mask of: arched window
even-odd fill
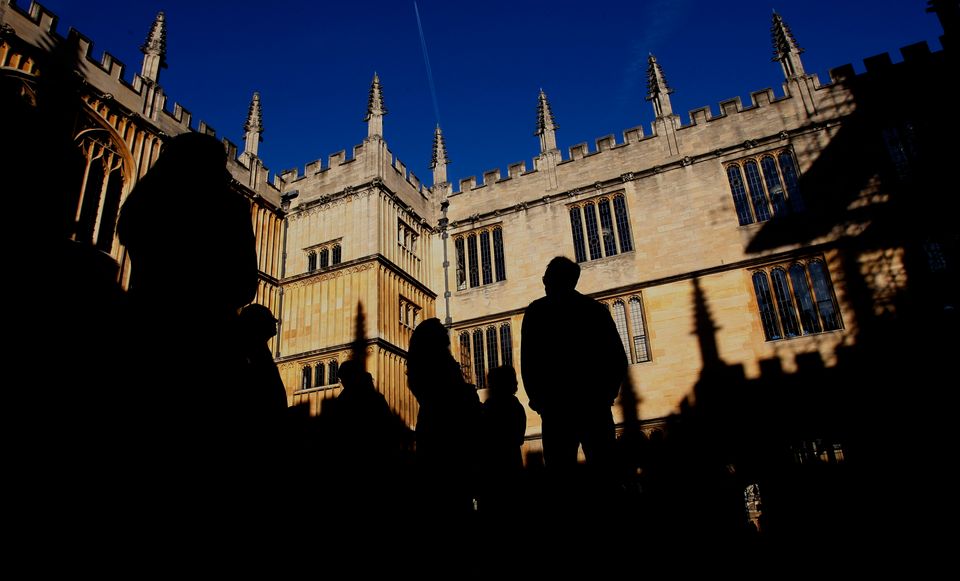
[[[308,365],[302,368],[301,389],[307,389],[311,387],[311,367]]]
[[[493,246],[496,281],[502,281],[506,279],[505,270],[505,259],[503,243],[502,228],[495,228],[493,231]]]
[[[314,374],[314,385],[319,387],[320,386],[326,385],[325,378],[325,364],[322,362],[318,362],[315,367]]]
[[[488,369],[492,370],[499,366],[498,358],[497,331],[495,327],[488,327],[486,331],[488,363]]]
[[[792,211],[796,212],[800,212],[804,210],[804,205],[800,191],[798,173],[793,155],[788,150],[784,150],[778,156],[778,160]]]
[[[310,251],[308,254],[308,272],[313,272],[317,267],[317,257],[315,251]]]
[[[790,267],[790,277],[793,284],[794,293],[800,312],[800,320],[804,333],[816,333],[821,332],[821,328],[811,292],[807,281],[805,269],[802,264],[796,263]]]
[[[503,366],[513,366],[512,355],[512,338],[510,324],[505,324],[500,327],[501,361]]]
[[[781,338],[779,326],[774,308],[773,300],[770,291],[766,272],[758,271],[753,274],[752,278],[761,318],[761,322],[765,333],[766,340],[776,340]]]
[[[764,156],[761,160],[761,164],[769,196],[775,215],[782,216],[788,212],[787,208],[785,194],[777,169],[777,164],[772,156]]]
[[[328,384],[334,384],[339,383],[338,372],[339,367],[338,360],[334,359],[335,360],[330,361],[328,367],[328,378],[329,376]]]
[[[471,287],[479,286],[479,274],[477,248],[477,240],[476,235],[472,234],[467,237],[467,245],[469,262],[468,266],[469,272],[469,282]]]
[[[650,360],[649,350],[641,300],[638,296],[629,298],[629,309],[634,351],[634,362],[637,363],[645,362]]]
[[[327,248],[323,248],[320,252],[320,268],[326,268],[329,264],[329,252]]]
[[[455,239],[456,261],[456,273],[457,289],[461,290],[466,288],[466,260],[464,246],[464,240],[461,236]]]
[[[491,258],[490,235],[488,231],[484,230],[479,234],[480,246],[480,251],[482,266],[482,278],[483,284],[490,284],[493,280],[493,271]]]
[[[782,268],[774,268],[771,273],[774,294],[776,298],[781,325],[784,333],[786,337],[794,337],[800,335],[799,327],[796,315],[796,311],[790,288],[788,283],[786,274]]]
[[[459,334],[460,354],[460,363],[464,378],[467,383],[472,383],[471,362],[470,336],[468,332],[463,332]]]
[[[570,215],[576,262],[585,262],[587,259],[583,232],[581,208],[577,206],[570,208]]]
[[[617,330],[622,342],[625,353],[628,359],[631,360],[625,306],[622,300],[616,300],[613,305],[613,317]]]
[[[752,200],[756,218],[759,222],[769,220],[771,216],[769,207],[758,167],[755,161],[749,160],[744,165],[751,200]]]
[[[332,265],[336,265],[341,263],[341,246],[338,244],[333,246],[332,255]]]
[[[617,254],[616,242],[611,213],[609,200],[605,198],[601,198],[598,202],[597,206],[599,211],[601,234],[605,256],[611,256]]]
[[[473,330],[473,346],[474,350],[473,357],[475,379],[477,388],[481,388],[485,387],[485,375],[484,340],[483,331],[479,329]]]
[[[739,166],[734,164],[727,167],[727,174],[738,218],[739,224],[744,225],[751,224],[753,220],[746,194],[746,192]]]
[[[620,244],[620,252],[627,252],[632,250],[632,241],[628,215],[624,195],[616,195],[613,201],[615,215]]]
[[[840,318],[826,265],[822,261],[816,260],[809,263],[809,270],[817,305],[822,322],[824,331],[836,330],[841,328]]]
[[[593,203],[588,203],[583,206],[585,218],[587,234],[587,239],[591,260],[601,258],[602,256],[600,239],[595,209]]]

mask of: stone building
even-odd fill
[[[956,70],[949,34],[956,22],[956,2],[930,2],[944,24],[943,51],[931,53],[924,43],[906,47],[895,65],[887,54],[868,58],[864,75],[847,65],[832,70],[828,81],[805,72],[800,47],[780,15],[772,15],[773,58],[785,74],[782,89],[753,91],[749,104],[736,98],[689,112],[687,120],[674,112],[665,73],[653,55],[648,60],[648,95],[656,117],[649,129],[638,127],[559,151],[556,138],[558,127],[545,92],[537,95],[540,154],[534,160],[453,182],[447,175],[447,153],[440,127],[435,128],[431,185],[423,183],[387,148],[386,111],[379,77],[373,75],[367,110],[368,137],[359,145],[270,178],[257,153],[262,126],[259,95],[253,94],[242,150],[224,139],[236,193],[249,200],[261,269],[258,299],[282,320],[273,348],[292,405],[306,404],[317,414],[324,399],[337,395],[336,371],[361,339],[368,368],[393,410],[412,425],[417,406],[406,386],[404,357],[413,328],[424,318],[438,317],[450,327],[451,345],[469,380],[483,390],[486,370],[505,363],[519,368],[520,328],[525,306],[543,294],[540,278],[549,259],[560,252],[576,259],[583,269],[578,289],[608,305],[629,359],[629,382],[617,412],[618,423],[649,436],[699,402],[695,392],[711,368],[737,368],[740,382],[762,381],[768,368],[793,375],[813,356],[826,370],[839,366],[842,350],[884,343],[905,320],[933,324],[956,306],[956,228],[945,219],[952,201],[940,199],[947,161],[942,137],[954,126],[945,71]],[[54,16],[35,3],[28,12],[1,0],[0,73],[18,82],[23,98],[30,100],[45,49],[75,42],[83,98],[72,134],[87,160],[82,187],[70,204],[76,223],[75,239],[97,246],[120,264],[122,280],[129,278],[129,260],[113,234],[119,206],[140,177],[147,173],[166,137],[187,131],[214,132],[177,103],[170,106],[160,80],[166,40],[163,14],[158,15],[143,47],[143,67],[130,83],[109,53],[94,62],[85,37],[57,35]],[[837,458],[844,444],[815,435],[797,440]],[[531,451],[538,447],[539,419],[530,412],[527,433]],[[901,96],[922,92],[924,104]],[[888,396],[909,405],[896,388]]]

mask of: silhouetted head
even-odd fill
[[[547,296],[571,291],[575,289],[577,283],[580,275],[580,268],[578,264],[565,257],[559,256],[552,259],[548,265],[542,279]]]
[[[373,383],[371,374],[366,371],[360,362],[353,360],[348,360],[341,365],[338,369],[337,377],[345,389],[349,389],[356,386],[361,386],[365,384],[372,387]]]
[[[511,395],[516,393],[518,389],[518,383],[515,369],[511,366],[504,365],[490,370],[488,374],[488,386],[490,391],[496,394],[503,395]]]
[[[247,334],[254,339],[266,341],[277,334],[277,320],[272,313],[269,308],[263,305],[254,303],[243,308],[239,316],[242,327]]]
[[[447,330],[438,318],[430,318],[422,322],[417,326],[412,335],[410,341],[410,350],[411,356],[415,353],[419,354],[439,351],[449,349],[450,342]]]

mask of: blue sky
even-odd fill
[[[419,0],[418,4],[434,78],[440,118],[451,160],[450,179],[454,181],[523,160],[530,166],[540,147],[534,132],[537,91],[546,90],[559,126],[558,143],[565,156],[569,146],[614,133],[620,143],[623,130],[642,124],[648,133],[653,110],[646,100],[646,55],[655,53],[673,89],[674,110],[688,123],[687,111],[738,95],[746,101],[750,92],[771,86],[780,94],[781,68],[771,61],[770,20],[774,7],[790,25],[804,52],[805,67],[826,81],[828,69],[849,62],[862,72],[862,58],[888,51],[899,62],[899,46],[926,40],[936,51],[941,31],[935,16],[924,12],[926,0],[798,0],[718,2],[684,0],[543,2],[522,0]],[[174,100],[216,129],[218,134],[242,146],[242,127],[253,90],[262,94],[265,132],[260,154],[272,172],[292,168],[356,145],[367,135],[363,117],[373,71],[380,73],[388,109],[384,133],[391,150],[426,183],[430,183],[429,160],[435,116],[412,0],[375,2],[264,0],[99,0],[94,8],[84,0],[46,0],[43,4],[60,17],[58,29],[63,35],[72,26],[93,40],[95,59],[105,50],[126,64],[128,81],[140,68],[140,46],[157,11],[165,10],[168,26],[168,67],[160,75],[171,108]]]

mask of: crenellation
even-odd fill
[[[585,157],[589,154],[589,148],[587,142],[583,142],[572,146],[568,149],[569,156],[568,161],[572,161],[581,159]]]
[[[617,145],[616,142],[615,136],[611,134],[597,139],[595,142],[596,146],[596,152],[599,153],[612,149]]]
[[[235,144],[227,138],[223,137],[221,141],[224,146],[227,156],[227,160],[235,160],[238,155],[238,148],[236,144]]]
[[[847,63],[830,69],[829,73],[831,80],[831,85],[840,84],[854,78],[856,74],[854,67],[852,64]]]
[[[208,135],[212,136],[216,136],[216,132],[215,129],[209,126],[202,120],[201,120],[196,131],[199,133]]]
[[[900,48],[900,52],[906,62],[927,60],[932,54],[929,46],[926,41],[911,44]]]
[[[322,163],[322,159],[318,159],[313,161],[306,164],[304,174],[308,176],[313,175],[320,173],[324,170]]]
[[[863,60],[864,65],[868,73],[874,73],[883,71],[893,65],[892,60],[889,53],[882,53],[868,57]]]
[[[510,164],[508,166],[508,178],[514,178],[518,177],[526,172],[526,166],[524,160],[516,163]]]
[[[408,176],[407,180],[410,184],[412,186],[418,191],[422,191],[422,185],[420,179],[412,172],[408,172]]]
[[[628,129],[623,132],[624,144],[628,144],[635,143],[639,142],[645,139],[644,132],[642,126],[638,126]]]
[[[742,102],[739,96],[719,102],[720,112],[720,116],[729,116],[737,114],[743,110]]]
[[[773,89],[768,87],[760,90],[751,92],[750,95],[751,103],[750,107],[745,108],[742,110],[747,110],[768,105],[775,101],[776,99]]]
[[[290,169],[282,171],[278,174],[281,181],[287,184],[289,184],[299,179],[299,169],[295,167]]]
[[[459,193],[467,192],[476,188],[476,176],[469,176],[471,177],[464,178],[459,181]]]
[[[346,159],[346,150],[341,150],[330,155],[328,159],[328,168],[334,168],[345,163]]]
[[[491,170],[486,171],[482,174],[483,180],[483,185],[492,185],[499,181],[501,177],[500,168],[496,168]]]
[[[393,162],[393,166],[396,171],[405,179],[407,178],[407,172],[405,164],[398,158],[394,158]]]

